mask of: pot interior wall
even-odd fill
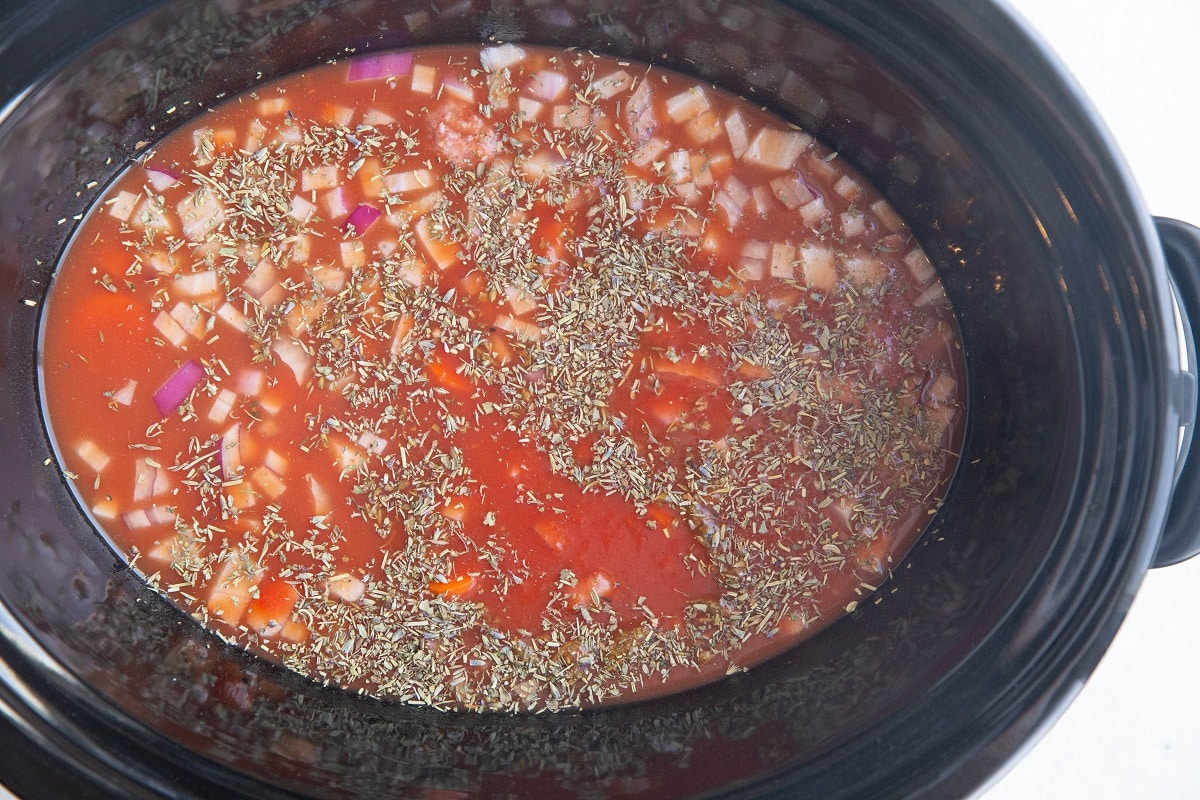
[[[988,719],[996,677],[1015,673],[1014,658],[1051,635],[1051,622],[1014,623],[1036,601],[1047,570],[1076,549],[1093,547],[1079,522],[1081,474],[1101,483],[1118,468],[1080,433],[1114,399],[1088,391],[1081,358],[1119,358],[1125,345],[1108,332],[1080,334],[1080,310],[1116,302],[1063,263],[1098,264],[1103,242],[1088,242],[1054,172],[1054,153],[994,98],[975,96],[986,66],[953,50],[919,8],[811,2],[795,9],[756,3],[605,3],[606,14],[583,15],[580,3],[436,2],[427,27],[411,33],[404,14],[430,4],[374,1],[244,4],[240,1],[174,2],[138,16],[21,96],[0,119],[0,286],[7,309],[0,318],[0,416],[11,445],[0,465],[0,596],[43,653],[19,662],[44,668],[35,681],[54,703],[74,709],[71,725],[157,778],[271,796],[251,781],[346,796],[370,796],[406,786],[561,796],[609,794],[660,797],[797,784],[828,797],[897,774],[938,746],[946,759],[976,744],[961,732]],[[488,38],[586,46],[691,72],[754,98],[815,131],[867,175],[914,226],[935,261],[957,308],[967,350],[970,412],[961,469],[930,530],[877,597],[815,639],[745,675],[676,697],[601,712],[515,718],[437,713],[383,704],[315,686],[229,648],[203,632],[131,576],[86,523],[52,464],[35,389],[37,310],[74,221],[137,150],[226,94],[319,61],[363,49]],[[963,709],[947,711],[941,731],[924,724],[929,700],[952,683]],[[877,743],[915,737],[921,747],[887,756]],[[0,68],[30,69],[10,41]],[[89,31],[66,26],[59,41],[85,43]],[[60,2],[45,11],[64,19],[79,3]],[[109,20],[118,20],[136,4],[110,3]]]

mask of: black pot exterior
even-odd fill
[[[78,780],[118,796],[239,796],[852,797],[959,796],[979,787],[1061,709],[1106,649],[1156,551],[1175,465],[1177,350],[1162,259],[1152,224],[1102,129],[1056,66],[1010,17],[986,0],[606,1],[603,14],[577,14],[588,2],[437,2],[430,27],[416,36],[404,26],[405,2],[81,2],[53,0],[0,16],[0,179],[7,197],[0,211],[0,419],[7,441],[0,478],[0,707],[47,758],[70,762]],[[593,48],[670,66],[746,94],[818,133],[868,176],[910,221],[937,265],[958,312],[970,371],[968,426],[962,462],[945,505],[921,542],[874,599],[815,639],[744,675],[686,694],[611,710],[530,717],[458,715],[379,703],[316,686],[223,645],[142,586],[88,526],[54,467],[36,395],[36,334],[41,301],[74,221],[138,149],[225,95],[317,61],[367,49],[493,37]]]

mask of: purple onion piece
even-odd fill
[[[361,236],[382,214],[381,210],[366,204],[359,204],[349,215],[345,224],[346,231],[353,236]]]
[[[187,400],[195,388],[205,380],[205,370],[197,360],[189,360],[180,367],[153,395],[153,400],[161,416],[166,417],[172,413]]]
[[[414,55],[410,52],[392,52],[365,56],[354,60],[350,62],[347,80],[351,82],[401,76],[410,74]]]

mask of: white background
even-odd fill
[[[1067,712],[1013,769],[984,793],[981,800],[1105,800],[1196,800],[1200,790],[1200,558],[1188,563],[1150,572],[1110,650]],[[1200,0],[1011,0],[1011,4],[1058,54],[1099,111],[1129,163],[1151,213],[1200,223]],[[0,800],[12,797],[0,786]]]
[[[1107,654],[1074,703],[1038,744],[984,795],[981,800],[1105,800],[1195,800],[1200,797],[1200,558],[1148,574],[1127,618]],[[1060,57],[1095,106],[1127,159],[1152,214],[1178,218],[1200,225],[1200,15],[1200,0],[1010,0],[1011,4]]]

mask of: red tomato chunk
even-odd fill
[[[43,349],[48,411],[66,473],[97,524],[151,584],[222,635],[318,680],[384,697],[448,708],[534,710],[585,706],[678,690],[752,665],[822,628],[871,593],[925,526],[952,472],[963,418],[963,374],[955,323],[932,265],[893,210],[858,175],[810,136],[745,102],[666,70],[595,56],[507,44],[407,51],[316,68],[230,100],[158,144],[125,172],[82,223],[54,281]]]

